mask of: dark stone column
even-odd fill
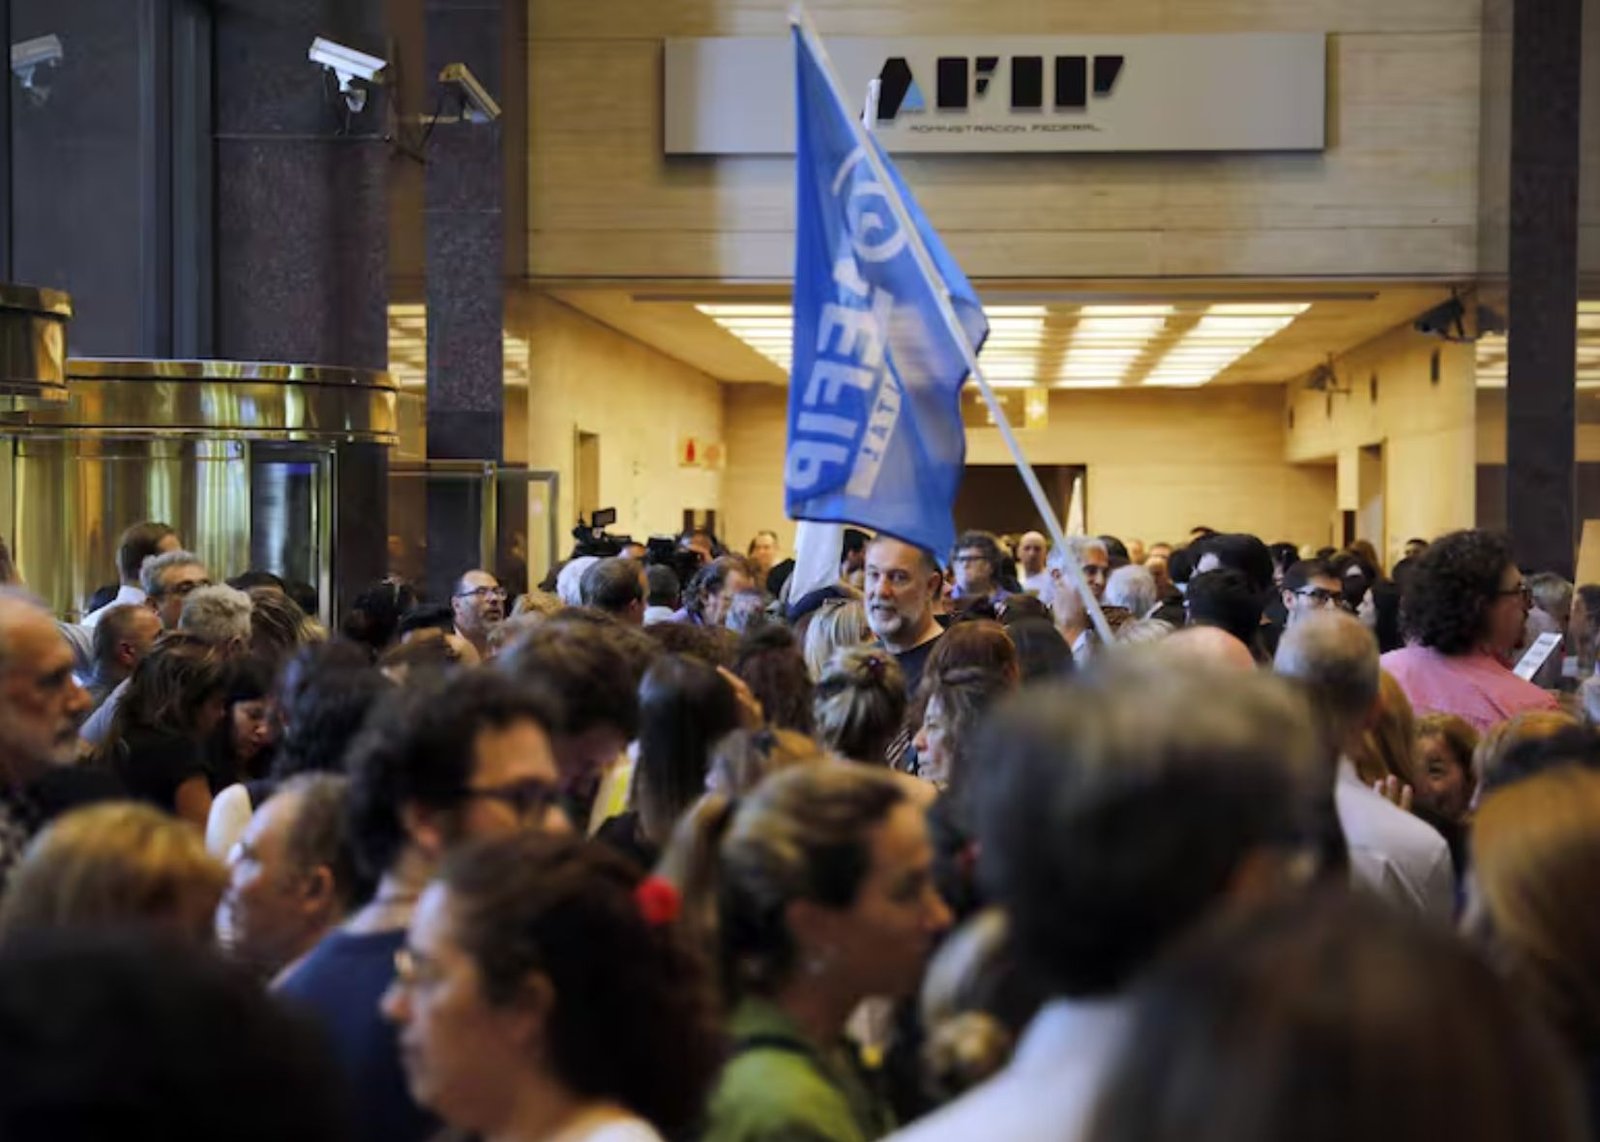
[[[1517,556],[1525,567],[1573,575],[1576,526],[1574,502],[1576,325],[1582,0],[1547,0],[1539,4],[1516,4],[1513,9],[1509,266],[1510,333],[1507,398],[1507,517]]]
[[[383,369],[387,362],[387,176],[390,150],[382,138],[386,93],[373,88],[362,113],[350,114],[332,76],[307,61],[307,49],[318,34],[381,57],[386,51],[385,0],[233,0],[215,10],[216,97],[216,354],[226,358],[275,360]],[[387,451],[381,447],[341,445],[338,451],[334,538],[335,615],[343,611],[359,588],[384,574],[387,530]]]
[[[160,45],[152,42],[147,0],[9,0],[9,44],[55,34],[64,48],[60,63],[35,70],[36,93],[24,93],[11,73],[4,74],[8,95],[12,179],[9,184],[10,280],[65,290],[73,295],[76,316],[68,331],[69,351],[75,355],[138,356],[163,352],[159,331],[148,325],[145,304],[159,298],[163,217],[149,158],[156,148],[152,75]]]
[[[454,85],[443,90],[442,115],[428,142],[425,197],[427,326],[427,447],[429,460],[500,461],[503,449],[504,171],[501,123],[450,122],[463,110]],[[505,9],[503,0],[426,0],[427,70],[434,77],[449,63],[465,63],[497,102],[503,98],[501,57]],[[478,563],[486,506],[481,490],[463,481],[433,481],[428,495],[428,574],[430,590],[441,596],[455,577]]]

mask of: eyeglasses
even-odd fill
[[[1520,596],[1524,604],[1531,605],[1533,598],[1531,588],[1527,583],[1523,582],[1514,588],[1501,590],[1496,593],[1498,597]]]
[[[400,986],[409,990],[428,987],[439,981],[440,972],[435,962],[428,957],[408,947],[402,947],[395,952],[393,961],[396,981]]]
[[[503,600],[507,597],[507,593],[502,587],[479,587],[474,589],[457,593],[453,598],[483,598],[492,599],[497,598]]]
[[[1301,597],[1311,599],[1317,606],[1325,606],[1341,602],[1343,598],[1342,591],[1319,588],[1305,588],[1292,592]]]
[[[965,566],[980,563],[988,563],[991,561],[987,557],[981,554],[958,554],[952,562],[956,565],[961,565]]]
[[[544,814],[557,801],[558,791],[548,783],[536,778],[504,786],[481,788],[465,788],[458,791],[458,796],[469,799],[475,798],[496,801],[511,809],[520,820],[531,820]]]
[[[186,597],[200,588],[213,586],[209,579],[200,579],[198,580],[187,580],[163,589],[159,595],[174,595],[180,597]]]

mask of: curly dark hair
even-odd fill
[[[560,1081],[582,1096],[613,1099],[650,1122],[667,1137],[682,1137],[699,1119],[709,1087],[722,1062],[723,1044],[708,972],[672,926],[655,926],[646,920],[634,895],[641,875],[629,862],[600,846],[569,839],[526,833],[468,846],[447,858],[441,878],[451,898],[457,939],[477,966],[486,1000],[497,1007],[517,1004],[531,973],[546,976],[556,996],[547,1025],[546,1061]]]
[[[554,721],[548,699],[524,683],[488,670],[472,670],[388,693],[370,712],[363,730],[350,747],[347,766],[351,781],[349,804],[352,843],[361,872],[374,879],[384,874],[407,845],[408,833],[401,814],[407,803],[447,810],[460,804],[473,775],[479,733],[486,729],[500,729],[527,719],[549,733]]]
[[[1514,561],[1509,541],[1497,533],[1477,529],[1452,532],[1431,545],[1417,560],[1406,582],[1402,602],[1402,623],[1407,635],[1445,655],[1462,655],[1473,649],[1483,636],[1486,612],[1499,595],[1501,577]]]

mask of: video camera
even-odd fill
[[[613,508],[596,510],[586,525],[580,513],[578,526],[571,533],[575,541],[575,545],[572,558],[592,557],[599,558],[616,557],[633,542],[631,537],[610,535],[605,529],[616,522],[618,512]]]
[[[664,566],[673,570],[682,587],[686,588],[701,568],[700,556],[695,552],[684,548],[672,537],[652,537],[647,543],[646,566]]]

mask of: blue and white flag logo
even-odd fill
[[[795,26],[798,123],[797,174],[798,208],[794,309],[794,346],[785,483],[787,513],[795,519],[851,523],[878,530],[943,556],[956,540],[952,509],[966,458],[959,400],[969,357],[942,314],[939,295],[947,291],[974,354],[989,331],[980,303],[877,142],[861,132],[801,29]],[[939,282],[926,273],[901,219],[914,226]],[[887,187],[877,176],[864,148],[872,147],[889,179]]]

